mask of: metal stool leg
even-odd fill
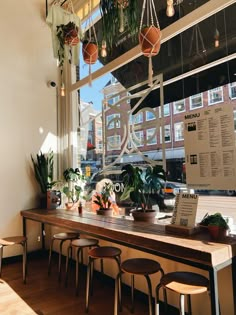
[[[133,314],[134,310],[134,275],[131,275],[131,311]]]
[[[121,281],[122,271],[120,271],[117,276],[115,280],[115,290],[114,307],[114,315],[118,315],[118,302],[119,304],[119,311],[122,311],[121,294]]]
[[[72,247],[73,246],[69,245],[67,251],[66,265],[65,274],[65,287],[67,287],[68,282],[69,266],[72,255]]]
[[[78,295],[79,281],[79,256],[81,252],[81,258],[83,258],[82,256],[83,252],[82,248],[78,248],[77,250],[76,257],[76,295]]]
[[[189,295],[187,295],[187,299],[188,311],[188,315],[192,315],[191,299],[191,296]]]
[[[1,278],[2,268],[2,263],[3,251],[3,247],[1,244],[0,249],[0,276]]]
[[[92,260],[94,260],[90,257],[89,256],[89,260],[87,268],[87,274],[86,289],[86,313],[88,313],[89,306],[89,302],[90,288],[91,275]]]
[[[58,275],[58,280],[60,283],[61,277],[61,267],[62,253],[62,249],[63,243],[67,240],[62,240],[60,241],[59,252],[59,260]]]
[[[184,311],[185,307],[184,300],[184,295],[182,294],[180,294],[180,300],[179,298],[180,303],[179,301],[180,309],[180,315],[185,315],[185,309]]]
[[[149,309],[149,315],[153,315],[152,299],[152,288],[151,281],[149,275],[144,275],[145,279],[146,278],[148,289],[148,293]]]

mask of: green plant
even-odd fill
[[[54,176],[53,172],[54,162],[54,154],[52,150],[51,150],[47,153],[49,154],[43,154],[41,151],[40,154],[37,154],[35,159],[31,154],[31,158],[33,165],[35,176],[36,179],[40,186],[42,194],[46,194],[47,190],[52,188],[56,183],[56,181],[53,181],[53,176]]]
[[[137,209],[141,207],[141,211],[145,212],[146,210],[151,209],[152,205],[158,204],[160,208],[163,208],[164,201],[164,197],[162,191],[163,183],[166,179],[165,172],[161,166],[157,165],[153,166],[149,166],[145,169],[141,169],[130,164],[123,166],[122,170],[123,170],[122,174],[124,185],[124,190],[120,198],[121,200],[125,200],[129,198],[133,201]]]
[[[102,26],[103,40],[106,40],[107,48],[111,50],[113,45],[118,41],[119,35],[125,31],[130,35],[132,39],[135,39],[135,35],[137,35],[138,29],[138,5],[137,0],[100,0],[100,8],[102,19]]]
[[[101,210],[108,209],[109,209],[112,203],[111,200],[111,196],[113,189],[112,184],[107,182],[105,182],[104,187],[103,185],[101,193],[96,192],[93,202],[99,206]]]
[[[78,201],[79,200],[84,189],[85,181],[85,177],[82,173],[82,171],[78,168],[72,169],[74,168],[67,168],[63,173],[64,180],[66,181],[66,185],[62,188],[63,193],[67,196],[69,202],[73,202],[74,203]]]
[[[203,218],[199,224],[205,226],[218,226],[227,229],[229,229],[228,223],[227,222],[223,217],[221,214],[222,213],[217,213],[210,215],[207,213]]]
[[[70,51],[69,56],[73,55],[72,54],[71,51],[71,46],[75,45],[79,42],[78,33],[78,28],[75,24],[75,23],[70,21],[66,24],[62,24],[57,26],[57,36],[59,43],[58,53],[59,65],[61,67],[63,67],[64,62],[65,58],[65,45],[67,45],[70,47],[69,49]],[[69,59],[69,63],[71,63],[70,57]]]

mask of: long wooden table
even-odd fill
[[[42,239],[44,248],[44,225],[47,224],[64,228],[84,233],[98,238],[143,251],[151,254],[205,270],[209,272],[210,287],[211,293],[211,311],[212,315],[219,315],[218,290],[217,272],[222,269],[232,264],[233,289],[234,303],[234,315],[236,315],[236,245],[236,238],[232,237],[228,237],[221,243],[210,241],[208,233],[201,233],[190,236],[182,236],[166,233],[163,225],[156,223],[153,224],[141,222],[134,222],[133,220],[116,217],[106,217],[93,214],[85,211],[80,215],[75,211],[60,209],[53,210],[37,209],[32,209],[28,210],[22,210],[21,213],[23,220],[23,233],[27,237],[27,227],[26,220],[32,220],[42,223]]]

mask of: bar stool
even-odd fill
[[[65,233],[60,233],[54,234],[51,240],[51,242],[49,252],[48,272],[48,275],[50,275],[51,271],[51,262],[53,246],[55,240],[60,241],[59,253],[59,257],[58,274],[58,279],[60,282],[61,278],[61,267],[62,249],[63,243],[66,241],[70,241],[70,242],[75,239],[79,238],[79,233],[67,232],[63,232]]]
[[[119,248],[111,246],[103,246],[101,247],[96,247],[92,249],[88,252],[89,261],[87,269],[87,273],[86,292],[86,312],[88,312],[89,308],[89,296],[91,295],[92,291],[93,274],[94,268],[94,261],[97,259],[102,259],[100,260],[107,259],[114,259],[117,264],[119,272],[120,272],[120,260],[121,251]],[[103,265],[101,265],[102,269],[101,271],[103,274]]]
[[[149,311],[149,315],[153,315],[152,298],[152,288],[151,281],[149,276],[155,273],[160,272],[162,277],[164,274],[164,272],[159,263],[151,259],[143,258],[131,258],[133,259],[128,259],[121,263],[121,270],[116,279],[115,292],[114,315],[118,315],[118,298],[121,306],[121,296],[118,295],[122,292],[119,292],[119,283],[121,283],[121,277],[123,273],[126,273],[131,274],[131,301],[132,305],[131,308],[132,314],[134,311],[134,276],[136,275],[140,275],[144,276],[147,282],[148,292]]]
[[[23,247],[23,282],[26,283],[26,275],[27,257],[27,237],[23,236],[15,236],[11,237],[8,237],[0,239],[0,276],[1,278],[2,267],[3,249],[5,246],[20,245]]]
[[[188,315],[192,315],[191,304],[191,295],[195,294],[199,294],[205,292],[209,290],[209,280],[205,277],[201,275],[195,273],[189,272],[173,272],[165,274],[161,279],[159,283],[156,288],[156,310],[155,315],[159,315],[159,292],[160,288],[168,289],[177,293],[180,294],[179,307],[180,315],[185,315],[184,304],[185,304],[184,300],[185,294],[187,297]],[[165,299],[165,307],[167,311],[167,299]]]
[[[93,247],[98,246],[99,241],[98,239],[88,238],[82,238],[78,239],[72,240],[71,244],[68,247],[66,263],[66,269],[65,286],[67,286],[68,278],[69,265],[69,261],[70,261],[72,256],[72,252],[73,248],[75,249],[76,265],[76,295],[78,295],[79,277],[79,257],[81,257],[81,262],[83,265],[83,249],[85,248],[89,248],[91,249]]]

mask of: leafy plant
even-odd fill
[[[134,166],[131,164],[123,166],[122,170],[123,170],[122,174],[124,185],[124,190],[120,198],[121,200],[125,200],[129,198],[133,201],[137,209],[141,207],[141,211],[145,211],[151,209],[152,205],[157,204],[162,208],[164,203],[164,197],[162,191],[163,183],[166,179],[165,172],[161,166],[157,165],[153,167],[149,165],[145,170]]]
[[[93,202],[99,206],[101,210],[102,209],[109,209],[112,203],[111,200],[111,194],[113,190],[112,184],[107,182],[106,181],[102,189],[101,193],[96,193],[94,197],[95,198]]]
[[[219,226],[226,229],[229,229],[228,223],[227,222],[223,217],[221,214],[222,213],[217,213],[210,215],[207,213],[203,218],[199,224],[205,226]]]
[[[52,188],[56,183],[56,181],[53,181],[53,176],[54,176],[53,172],[54,162],[54,154],[52,150],[50,150],[47,155],[46,155],[41,152],[35,156],[37,157],[35,159],[31,154],[31,159],[32,161],[35,174],[35,177],[40,186],[42,194],[46,194],[47,190]]]
[[[120,34],[127,30],[127,33],[133,37],[137,35],[138,27],[138,9],[137,0],[100,0],[100,9],[102,18],[102,22],[103,40],[105,40],[107,44],[108,49],[111,49],[113,45],[117,42]],[[124,30],[123,28],[120,24],[124,24]],[[123,22],[121,21],[123,17]]]
[[[66,186],[64,186],[62,190],[65,195],[67,196],[68,200],[69,201],[74,203],[78,201],[84,189],[85,181],[85,177],[82,173],[82,171],[78,168],[72,169],[74,168],[67,168],[63,173],[64,180],[67,182]]]

